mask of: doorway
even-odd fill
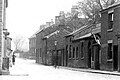
[[[113,70],[116,71],[118,70],[118,45],[114,45],[113,48]]]
[[[89,40],[88,45],[88,68],[91,68],[91,42]]]
[[[93,47],[94,59],[94,69],[99,70],[100,68],[100,64],[99,59],[100,61],[99,57],[100,51],[100,46],[97,44],[96,43]]]

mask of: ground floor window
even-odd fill
[[[77,46],[76,49],[76,58],[77,60],[79,56],[78,52],[79,54],[78,50],[79,50]]]
[[[41,47],[39,50],[40,58],[41,56]]]
[[[73,47],[73,56],[71,57],[75,58],[75,47]]]
[[[69,58],[73,57],[71,56],[72,54],[72,46],[70,44],[69,49]]]
[[[83,43],[85,42],[81,42],[81,59],[85,58],[84,57],[84,44]]]
[[[112,59],[112,43],[108,43],[108,55],[107,56],[108,60]]]

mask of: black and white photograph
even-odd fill
[[[120,0],[0,0],[0,80],[120,80]]]

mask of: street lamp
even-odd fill
[[[55,46],[55,60],[54,63],[55,61],[55,66],[57,66],[57,41],[54,42]]]

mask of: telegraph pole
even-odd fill
[[[2,74],[2,67],[4,54],[4,42],[5,38],[4,40],[5,36],[3,33],[3,29],[5,29],[6,23],[6,6],[7,8],[6,3],[7,5],[6,1],[8,0],[0,0],[0,74]]]

